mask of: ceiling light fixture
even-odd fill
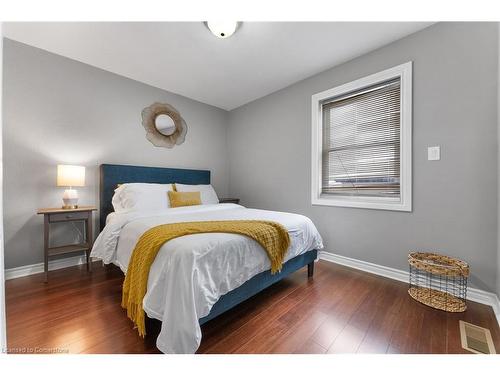
[[[238,26],[238,22],[232,21],[216,21],[214,22],[210,21],[205,22],[207,27],[216,37],[221,38],[227,38],[234,34]]]

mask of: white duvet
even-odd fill
[[[257,274],[270,269],[270,262],[264,250],[256,241],[243,235],[224,233],[209,233],[184,236],[169,241],[162,246],[150,270],[146,295],[143,301],[143,307],[148,316],[162,321],[161,331],[157,339],[157,348],[165,353],[195,353],[201,341],[201,333],[199,319],[209,314],[211,308],[221,296],[238,287]],[[251,209],[235,204],[214,204],[186,207],[172,208],[159,212],[111,213],[107,219],[107,224],[94,243],[91,256],[101,259],[107,264],[112,263],[118,265],[125,274],[133,250],[140,236],[149,229],[160,224],[179,222],[223,220],[269,220],[281,223],[289,232],[291,243],[284,261],[310,250],[322,248],[322,240],[315,226],[309,218],[297,214]]]

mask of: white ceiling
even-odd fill
[[[244,22],[233,36],[227,39],[219,39],[212,35],[202,22],[120,23],[65,23],[46,22],[42,23],[4,23],[4,36],[45,50],[206,103],[228,110],[232,109],[285,87],[293,83],[387,44],[426,27],[432,23],[416,22],[370,22]]]

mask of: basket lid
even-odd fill
[[[446,272],[457,273],[463,276],[469,276],[469,265],[465,262],[459,259],[448,256],[435,253],[425,252],[411,252],[408,256],[409,263],[418,268],[431,272],[441,273]]]

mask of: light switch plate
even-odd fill
[[[432,147],[428,147],[428,160],[431,161],[436,161],[440,160],[440,146],[434,146]]]

